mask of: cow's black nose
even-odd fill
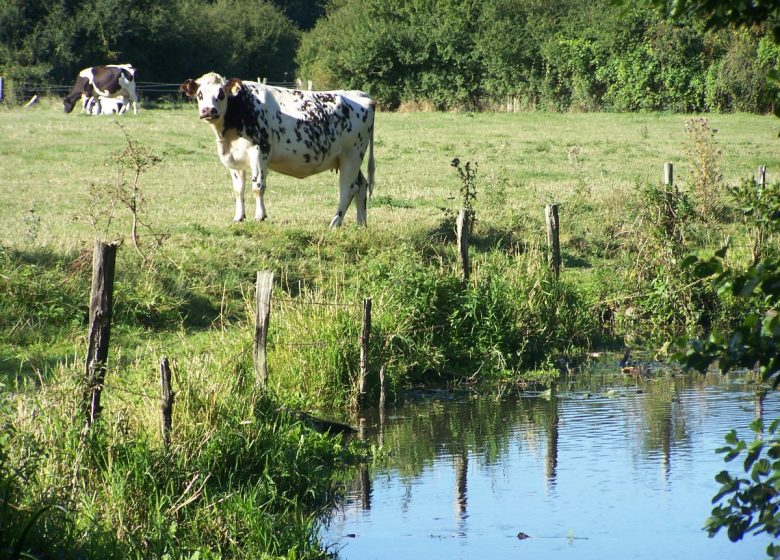
[[[203,108],[201,111],[200,117],[203,118],[213,118],[218,116],[217,109],[212,107],[210,108]]]

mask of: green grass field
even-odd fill
[[[639,182],[660,180],[663,162],[675,162],[677,183],[685,184],[689,164],[685,152],[687,115],[629,114],[566,114],[532,113],[499,114],[379,113],[376,126],[377,183],[369,215],[370,228],[398,235],[437,228],[444,207],[457,209],[458,177],[449,164],[454,157],[479,163],[477,210],[482,221],[499,222],[512,210],[538,207],[542,216],[544,203],[565,203],[584,189],[597,207],[617,209]],[[35,243],[70,250],[91,242],[94,235],[87,225],[74,221],[89,202],[88,186],[114,181],[111,154],[125,147],[124,135],[110,116],[94,117],[64,114],[58,104],[47,102],[33,108],[0,111],[0,235],[5,245],[20,246],[27,242],[25,218],[32,209],[40,219],[40,231]],[[213,135],[208,126],[198,121],[194,105],[171,109],[143,110],[138,116],[126,115],[118,119],[132,138],[164,158],[163,162],[142,177],[141,186],[147,198],[149,222],[176,235],[186,235],[195,227],[231,229],[233,197],[227,172],[216,158]],[[780,125],[773,117],[742,114],[708,116],[723,155],[722,172],[729,183],[753,174],[759,164],[767,165],[770,175],[780,168],[777,133]],[[267,198],[269,220],[264,229],[301,228],[321,234],[337,206],[337,177],[328,173],[302,180],[271,173]],[[345,223],[354,225],[354,208]]]
[[[780,169],[778,119],[752,115],[709,115],[723,181],[717,181],[718,216],[704,220],[690,209],[692,165],[686,114],[549,114],[379,113],[376,123],[377,182],[368,210],[368,228],[356,228],[353,208],[340,229],[327,228],[338,200],[336,175],[328,172],[302,181],[271,173],[266,198],[269,220],[232,224],[233,196],[227,171],[219,164],[210,128],[198,121],[194,105],[151,108],[117,118],[64,115],[59,104],[46,100],[33,108],[0,109],[0,385],[0,423],[8,428],[0,439],[0,552],[21,549],[34,557],[211,558],[321,558],[315,519],[339,492],[335,473],[362,451],[312,431],[287,410],[301,409],[350,421],[355,408],[362,298],[373,298],[368,400],[376,399],[378,370],[385,365],[393,398],[413,383],[548,383],[557,377],[560,363],[595,347],[652,344],[669,337],[729,323],[741,310],[678,267],[684,253],[712,250],[732,235],[736,240],[731,259],[744,263],[752,232],[725,191],[766,164],[771,182]],[[122,241],[117,263],[112,340],[100,425],[87,440],[81,435],[91,253],[96,238]],[[106,193],[118,182],[114,156],[129,147],[125,136],[163,160],[139,176],[144,222],[166,239],[145,261],[132,248],[129,211]],[[252,348],[255,271],[270,268],[276,275],[269,335],[269,391],[254,386]],[[453,245],[461,182],[452,158],[478,163],[470,280],[461,281]],[[171,450],[163,449],[159,429],[159,358],[171,357],[177,396]],[[545,263],[544,205],[560,203],[564,270],[558,280]],[[663,162],[673,161],[682,196],[659,191]],[[142,229],[141,244],[148,252],[152,239]]]

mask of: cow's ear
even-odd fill
[[[232,78],[226,83],[225,90],[230,96],[234,96],[238,94],[243,84],[241,80],[237,78]]]
[[[198,87],[197,83],[193,79],[188,79],[180,85],[180,89],[189,96],[191,97],[195,95],[197,91]]]

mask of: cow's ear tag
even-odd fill
[[[234,96],[238,94],[242,85],[241,79],[236,78],[232,78],[234,79],[229,80],[226,86],[226,89],[229,95]]]

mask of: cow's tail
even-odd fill
[[[368,178],[368,191],[370,197],[372,194],[375,181],[375,170],[374,147],[374,123],[375,107],[372,103],[372,122],[370,130],[369,145],[369,155],[367,168]]]

